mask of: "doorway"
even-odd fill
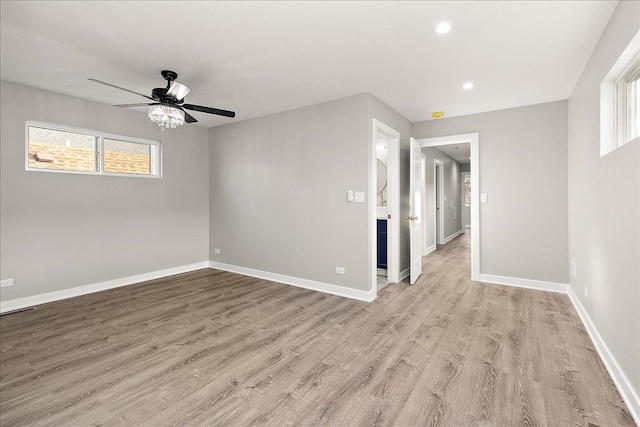
[[[400,176],[399,172],[400,146],[400,136],[399,132],[376,119],[373,120],[370,167],[369,194],[369,227],[372,244],[369,245],[371,265],[369,270],[370,280],[370,291],[375,300],[379,289],[389,283],[395,283],[399,281],[399,254]],[[379,257],[381,252],[386,250],[385,256]],[[381,177],[386,172],[386,180]]]
[[[471,189],[471,200],[475,201],[479,201],[480,188],[479,169],[480,162],[479,153],[479,133],[471,133],[469,134],[463,134],[421,139],[417,141],[421,147],[434,147],[465,144],[469,144],[470,150],[470,175],[472,184]],[[480,210],[479,203],[476,202],[471,204],[470,220],[471,230],[471,279],[475,281],[479,281],[480,269],[480,247],[481,231],[479,226],[480,222]],[[441,185],[437,185],[440,195],[435,197],[440,201],[440,207],[439,214],[435,217],[440,219],[439,230],[437,218],[433,227],[436,238],[434,240],[439,244],[444,243],[444,239],[442,235],[444,222],[442,220],[443,208],[442,193],[443,193]],[[435,173],[434,184],[439,177],[442,183],[442,175]],[[435,164],[434,171],[438,172],[438,166]],[[453,214],[455,219],[456,213],[454,209]]]
[[[444,163],[438,160],[434,160],[434,184],[435,182],[434,203],[435,208],[434,217],[435,218],[434,225],[434,233],[436,245],[443,244],[444,236],[443,200],[444,188]]]

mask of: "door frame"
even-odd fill
[[[444,241],[444,231],[443,227],[444,223],[443,206],[444,180],[444,164],[441,160],[434,159],[434,234],[434,238],[436,246]],[[440,228],[438,230],[438,223],[440,224]],[[440,206],[440,210],[438,212],[438,206]]]
[[[480,170],[479,133],[470,133],[466,134],[462,134],[420,139],[416,141],[423,147],[435,147],[445,145],[451,145],[463,143],[470,143],[471,161],[470,171],[472,184],[471,229],[471,279],[474,281],[479,281],[481,256],[480,249],[481,234],[480,225],[480,187],[481,183],[479,178]]]
[[[399,261],[400,207],[400,133],[382,122],[374,118],[372,122],[372,134],[370,147],[369,178],[369,227],[370,231],[369,248],[369,258],[370,266],[369,270],[370,292],[373,292],[373,298],[377,298],[377,193],[376,189],[377,159],[376,148],[378,136],[381,136],[387,140],[387,202],[388,212],[390,216],[387,220],[387,280],[392,283],[399,283]]]

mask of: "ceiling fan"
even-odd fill
[[[150,96],[112,84],[89,77],[89,80],[111,87],[129,92],[146,98],[153,102],[147,103],[121,104],[114,105],[120,107],[134,107],[149,106],[149,115],[150,119],[159,125],[163,130],[166,128],[174,128],[185,123],[194,123],[198,121],[184,110],[189,110],[233,118],[236,112],[231,111],[196,105],[184,103],[184,98],[191,90],[191,88],[177,81],[177,73],[169,70],[162,70],[161,75],[167,82],[166,88],[154,88]]]

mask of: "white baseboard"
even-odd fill
[[[91,284],[42,294],[4,301],[0,301],[0,313],[21,309],[47,303],[93,293],[101,291],[120,287],[192,271],[209,267],[209,262],[203,262],[137,275],[93,284]]]
[[[322,292],[343,297],[369,302],[373,301],[376,297],[376,290],[365,291],[348,288],[342,286],[325,283],[259,270],[228,264],[211,261],[208,264],[210,268],[227,271],[248,276],[254,277],[284,284]]]
[[[587,330],[588,333],[599,355],[616,386],[619,392],[636,423],[640,427],[640,399],[637,392],[633,388],[620,366],[599,333],[597,329],[579,299],[570,286],[568,286],[568,295],[575,308]]]
[[[433,252],[437,249],[437,245],[435,244],[426,249],[422,255],[423,256],[425,256]]]
[[[462,229],[445,238],[442,242],[441,244],[445,244],[452,240],[453,239],[464,233],[464,229]]]
[[[571,287],[567,284],[558,283],[500,276],[484,274],[480,274],[478,281],[488,283],[567,294],[585,326],[590,337],[599,355],[625,403],[636,423],[640,427],[640,399],[638,396],[638,392],[634,389],[613,355],[600,335],[596,327]]]
[[[399,279],[398,283],[399,282],[402,282],[404,279],[410,275],[410,267],[400,272]]]
[[[551,282],[526,279],[501,276],[485,274],[480,274],[478,280],[479,282],[511,286],[529,289],[560,293],[567,293],[569,286],[566,284]]]

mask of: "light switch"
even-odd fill
[[[353,202],[354,200],[354,192],[350,190],[348,191],[348,195],[347,199],[349,202]]]
[[[363,192],[356,192],[355,195],[355,202],[358,203],[364,203],[365,201],[365,193]]]
[[[480,201],[483,202],[487,202],[488,200],[488,198],[487,193],[481,193],[480,196]]]

